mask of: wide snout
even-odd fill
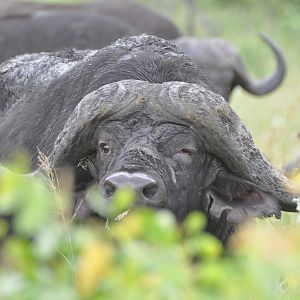
[[[136,203],[137,205],[141,204],[149,206],[158,207],[164,207],[163,202],[164,204],[167,197],[166,188],[164,183],[162,179],[156,179],[144,173],[140,172],[117,172],[110,175],[103,180],[101,187],[103,194],[105,198],[111,198],[117,189],[123,187],[128,187],[133,189],[136,194],[137,198]]]

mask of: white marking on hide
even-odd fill
[[[172,166],[168,165],[169,168],[171,173],[172,180],[175,185],[177,185],[176,175],[174,169],[173,170]]]

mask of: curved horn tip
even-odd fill
[[[265,33],[263,32],[259,32],[260,38],[274,49],[274,47],[277,51],[278,52],[282,52],[281,48],[280,48],[274,40]]]
[[[289,203],[280,203],[281,210],[287,212],[299,212],[297,208],[298,208],[298,206],[297,202],[299,198],[295,198]]]
[[[264,33],[260,31],[260,35],[262,39],[271,49],[275,58],[277,66],[276,67],[275,72],[271,75],[263,79],[253,81],[246,76],[240,73],[238,80],[239,85],[249,92],[255,95],[264,95],[276,89],[283,80],[286,74],[287,66],[284,54],[281,48],[277,45],[275,41],[274,41]]]
[[[259,32],[260,38],[266,41],[270,41],[270,39],[267,34],[263,32]]]

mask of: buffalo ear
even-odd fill
[[[226,215],[227,222],[234,224],[239,224],[244,222],[249,219],[275,216],[277,218],[281,218],[281,208],[276,198],[270,192],[261,190],[260,188],[252,183],[239,178],[231,174],[226,173],[217,177],[213,184],[207,189],[206,198],[207,205],[206,208],[208,215],[215,219],[220,219],[220,217]]]

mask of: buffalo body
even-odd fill
[[[155,11],[150,8],[135,1],[127,0],[100,0],[88,1],[84,3],[63,4],[39,3],[31,1],[17,1],[3,0],[0,4],[0,18],[4,19],[7,18],[12,18],[26,16],[30,15],[34,12],[45,11],[77,11],[91,13],[97,13],[104,16],[111,16],[129,24],[137,30],[137,33],[147,33],[168,39],[174,39],[180,36],[180,32],[175,24],[165,16]]]
[[[211,85],[217,93],[223,96],[226,101],[229,101],[231,93],[236,86],[238,86],[255,95],[263,95],[272,91],[277,88],[284,78],[286,71],[286,65],[284,55],[279,46],[266,35],[262,35],[262,38],[271,49],[276,59],[277,66],[275,72],[267,78],[258,80],[253,80],[248,74],[242,59],[237,49],[227,42],[219,38],[203,38],[181,37],[172,41],[181,49],[199,66],[208,79]]]
[[[40,12],[7,18],[0,18],[0,62],[20,54],[47,51],[54,51],[67,48],[88,49],[99,49],[110,44],[119,38],[132,35],[136,32],[130,25],[122,21],[112,17],[95,14],[91,12],[75,12],[68,11],[64,12]]]

